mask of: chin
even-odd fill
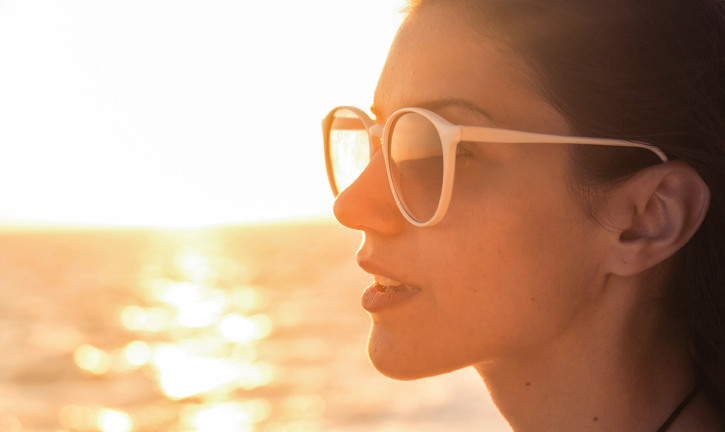
[[[380,355],[378,351],[369,346],[368,349],[369,359],[376,370],[381,374],[389,378],[402,381],[411,381],[427,377],[432,375],[422,373],[411,366],[409,363],[405,364],[400,364],[389,360],[389,357],[384,355]]]
[[[424,346],[409,339],[403,340],[386,335],[380,331],[376,331],[375,324],[371,330],[368,342],[368,356],[375,369],[384,376],[397,380],[408,381],[449,373],[467,366],[467,364],[453,364],[450,357],[441,355],[441,351]]]

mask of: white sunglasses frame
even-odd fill
[[[325,144],[325,155],[328,178],[334,196],[337,197],[339,193],[335,182],[329,146],[329,134],[335,112],[342,109],[349,110],[358,116],[367,130],[371,159],[376,149],[374,138],[382,138],[382,150],[389,184],[398,208],[409,223],[420,228],[434,225],[441,221],[446,214],[452,195],[455,172],[455,162],[457,145],[461,142],[498,143],[576,144],[643,148],[653,152],[664,162],[669,161],[664,152],[655,146],[642,142],[616,139],[596,138],[543,134],[488,127],[454,125],[432,111],[421,108],[405,108],[395,111],[388,119],[384,126],[378,125],[363,111],[356,107],[340,106],[330,111],[323,121],[323,132]],[[443,152],[443,180],[441,194],[436,211],[428,221],[420,222],[408,213],[395,188],[390,165],[389,146],[390,136],[395,120],[406,113],[417,113],[428,119],[439,133]]]

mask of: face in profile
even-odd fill
[[[361,176],[337,197],[334,214],[343,225],[364,231],[364,240],[357,256],[359,266],[373,275],[398,281],[415,289],[414,295],[396,305],[371,312],[373,322],[368,344],[370,360],[381,373],[397,379],[413,379],[444,373],[507,356],[524,356],[529,351],[544,349],[585,313],[589,294],[583,287],[591,285],[597,273],[596,225],[584,214],[568,187],[567,146],[528,144],[486,144],[460,143],[467,156],[457,158],[451,203],[443,220],[432,227],[418,228],[408,223],[398,209],[390,189],[381,152],[376,153]],[[404,23],[394,41],[375,93],[374,110],[380,125],[395,111],[407,107],[427,107],[453,124],[493,127],[557,135],[572,134],[566,120],[535,91],[534,76],[520,59],[506,47],[476,35],[455,10],[433,7],[414,12]]]

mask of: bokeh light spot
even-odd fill
[[[151,356],[151,351],[148,345],[141,341],[133,341],[126,346],[124,350],[124,355],[128,363],[134,366],[141,366],[145,364],[150,360]]]
[[[133,422],[130,416],[123,412],[107,408],[103,408],[98,411],[96,419],[97,419],[97,426],[100,431],[105,432],[130,432],[133,428]]]
[[[230,314],[223,318],[219,324],[219,330],[223,337],[230,341],[245,343],[255,339],[260,332],[255,322],[238,314]]]
[[[229,402],[221,404],[199,406],[186,410],[184,421],[190,426],[194,427],[196,432],[246,432],[252,430],[253,417],[246,408],[245,404],[238,402]]]
[[[136,305],[126,306],[123,310],[120,317],[122,325],[129,330],[139,330],[143,328],[146,323],[147,318],[144,309]]]
[[[82,369],[97,375],[101,375],[107,373],[111,366],[111,360],[109,355],[104,351],[90,345],[82,345],[75,350],[74,355],[74,359],[77,366]]]

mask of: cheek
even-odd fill
[[[410,269],[424,285],[423,296],[415,306],[375,317],[369,345],[370,358],[383,374],[402,379],[416,378],[443,373],[498,357],[533,349],[556,337],[582,309],[587,300],[583,286],[592,272],[595,254],[590,253],[590,223],[570,197],[562,177],[529,167],[507,177],[505,173],[495,173],[497,180],[478,179],[476,188],[466,188],[466,181],[460,181],[444,221],[433,227],[408,231],[404,249],[416,252],[406,256]]]
[[[448,233],[441,241],[451,245],[440,251],[445,255],[438,260],[449,264],[438,268],[436,286],[450,286],[450,290],[436,290],[436,300],[448,314],[448,318],[460,331],[470,335],[478,335],[487,349],[521,348],[542,343],[557,334],[573,316],[585,300],[582,286],[591,267],[584,257],[591,256],[588,252],[587,229],[590,223],[572,200],[560,175],[543,172],[538,173],[532,168],[529,176],[517,176],[517,181],[499,182],[487,190],[466,196],[467,188],[459,188],[464,193],[451,205],[451,216],[441,230]]]

